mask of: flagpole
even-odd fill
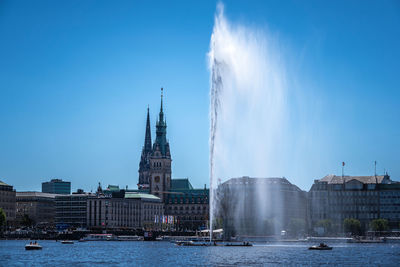
[[[344,176],[344,170],[345,162],[342,162],[342,179]]]

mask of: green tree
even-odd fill
[[[373,231],[384,231],[388,229],[388,221],[385,219],[376,219],[371,222],[371,227]]]
[[[344,228],[346,232],[350,232],[353,235],[359,235],[361,231],[361,224],[359,220],[352,218],[346,218],[344,221]]]
[[[6,215],[3,209],[1,207],[0,210],[0,228],[1,230],[6,223]]]

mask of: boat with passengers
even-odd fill
[[[317,247],[316,245],[309,247],[309,250],[332,250],[332,247],[330,247],[327,245],[323,243],[320,243]]]
[[[35,240],[34,242],[30,242],[30,244],[26,244],[25,246],[25,250],[41,250],[42,248],[42,246],[38,244]]]

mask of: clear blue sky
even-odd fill
[[[165,88],[165,106],[173,163],[173,178],[189,177],[195,187],[201,187],[208,182],[209,78],[206,55],[213,26],[216,1],[4,1],[0,2],[0,179],[20,190],[41,190],[41,183],[54,177],[72,181],[72,188],[95,189],[97,182],[133,187],[137,184],[139,158],[144,139],[146,107],[150,105],[153,134],[155,121],[159,107],[160,86]],[[298,172],[290,172],[288,179],[307,191],[314,180],[330,173],[341,174],[340,162],[346,161],[346,173],[354,175],[373,175],[373,161],[378,160],[378,172],[382,173],[385,167],[394,180],[400,180],[400,33],[400,5],[398,1],[224,1],[226,15],[230,21],[266,30],[279,39],[289,73],[296,73],[296,82],[304,97],[318,101],[321,120],[318,125],[329,138],[326,153],[330,156],[320,165],[318,159],[326,155],[309,155],[304,151],[304,168]]]

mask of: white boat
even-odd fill
[[[40,250],[42,249],[42,245],[41,247],[38,243],[35,242],[35,243],[26,244],[25,247],[26,250]]]
[[[191,246],[195,243],[193,241],[189,240],[185,240],[181,241],[175,241],[175,244],[179,246]]]
[[[83,238],[82,241],[118,241],[118,239],[115,235],[111,234],[89,234]]]
[[[74,244],[74,242],[70,240],[64,240],[60,242],[63,244]]]

